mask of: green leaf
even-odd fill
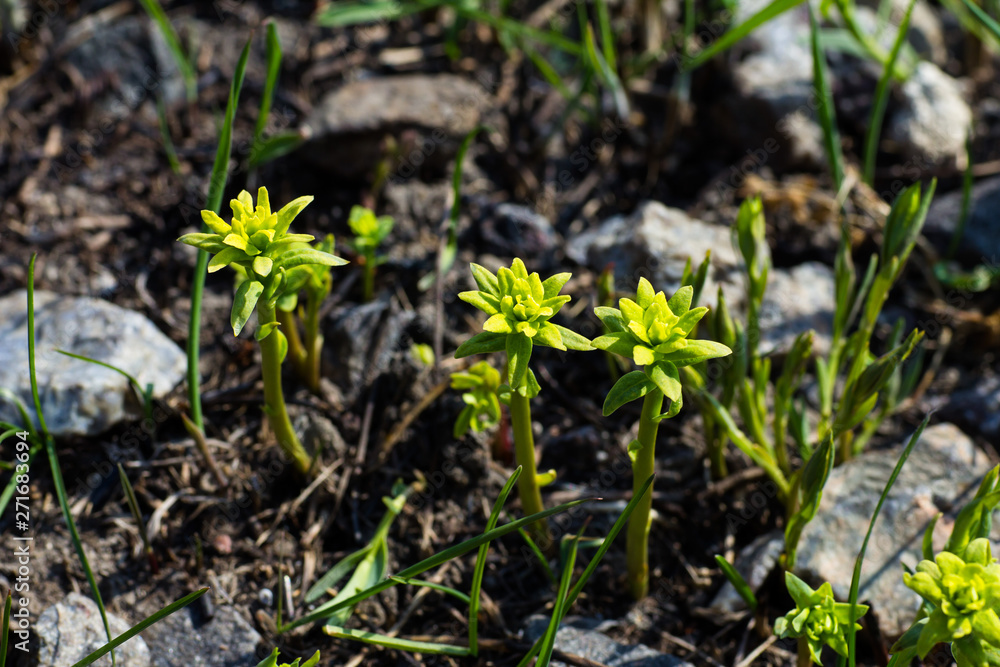
[[[693,365],[709,359],[727,356],[733,352],[728,346],[713,341],[697,340],[688,340],[686,348],[664,355],[664,360],[671,362],[679,367]]]
[[[592,341],[592,347],[610,352],[631,360],[632,358],[632,351],[636,341],[631,332],[623,331],[616,331],[600,336]]]
[[[500,303],[499,299],[486,292],[478,291],[465,291],[458,294],[461,300],[490,315],[494,315],[500,312]]]
[[[275,226],[275,238],[277,239],[285,235],[289,228],[291,223],[306,206],[313,201],[314,197],[310,196],[301,196],[288,203],[277,212],[277,222]],[[318,264],[323,262],[314,262]]]
[[[250,162],[250,167],[256,167],[275,160],[294,151],[307,141],[299,130],[286,130],[260,140],[251,151]]]
[[[532,340],[524,334],[511,334],[506,336],[506,349],[508,360],[508,371],[510,375],[510,386],[517,391],[525,384],[532,347]]]
[[[681,399],[682,388],[677,367],[668,362],[659,362],[645,368],[645,372],[647,376],[667,398],[674,402],[679,402]]]
[[[590,341],[585,337],[567,328],[560,325],[553,325],[560,334],[562,344],[566,349],[578,351],[587,351],[594,349]]]
[[[541,325],[532,340],[534,344],[545,346],[564,351],[567,349],[563,344],[561,334],[554,324],[547,322]]]
[[[798,608],[803,609],[812,605],[812,599],[815,591],[797,576],[789,571],[785,571],[785,581],[787,590]]]
[[[73,665],[73,667],[85,667],[95,662],[112,650],[139,634],[152,625],[189,604],[210,590],[206,587],[189,594],[154,613],[145,619],[100,648]]]
[[[825,51],[822,45],[821,33],[819,29],[812,3],[806,3],[809,10],[811,45],[813,64],[813,95],[818,104],[816,111],[823,133],[824,145],[835,190],[839,194],[844,178],[843,157],[840,136],[838,131],[834,103],[828,75]]]
[[[667,303],[667,305],[673,314],[679,317],[685,315],[690,309],[692,301],[693,291],[693,287],[689,286],[684,286],[677,291],[670,299]]]
[[[506,342],[507,334],[500,334],[489,332],[483,332],[474,336],[460,345],[455,354],[455,358],[461,358],[477,354],[484,354],[502,351],[506,349]]]
[[[603,408],[603,416],[610,416],[624,404],[643,397],[657,386],[641,371],[633,371],[621,377],[612,388],[606,398]]]
[[[291,249],[281,253],[277,259],[277,265],[287,270],[299,266],[316,264],[331,267],[345,265],[348,261],[334,255],[310,248],[303,248],[301,249]]]
[[[177,241],[200,249],[209,253],[218,253],[227,247],[222,241],[218,234],[210,233],[189,233],[178,238]]]
[[[755,611],[757,607],[757,601],[752,589],[732,564],[720,555],[715,555],[715,560],[718,565],[727,579],[733,586],[737,592],[746,603],[751,612]],[[776,629],[775,634],[779,634]]]
[[[611,333],[627,331],[627,321],[624,319],[620,310],[613,308],[604,306],[600,306],[593,309],[596,315],[608,329]]]
[[[418,2],[403,4],[397,0],[356,0],[330,3],[317,12],[315,20],[318,25],[326,27],[343,27],[371,23],[378,23],[383,24],[419,10],[423,8],[422,4]]]
[[[501,295],[497,276],[478,264],[472,263],[470,267],[474,279],[480,291],[486,292],[499,300]]]
[[[238,336],[248,320],[253,313],[257,302],[264,288],[263,284],[257,281],[251,280],[247,280],[240,285],[235,294],[231,315],[231,324],[233,328],[235,336]]]
[[[513,331],[506,317],[501,313],[496,313],[490,317],[484,322],[483,327],[484,331],[499,334],[511,334]]]
[[[741,24],[728,30],[725,34],[686,63],[684,69],[690,71],[699,67],[712,58],[726,50],[745,37],[757,28],[790,9],[800,4],[804,0],[774,0]]]
[[[572,276],[569,272],[554,274],[542,282],[543,294],[543,299],[548,299],[559,295],[560,291]]]
[[[447,655],[459,657],[464,657],[470,655],[469,647],[447,644],[412,640],[360,630],[341,627],[335,624],[328,624],[322,629],[326,634],[333,637],[343,639],[350,639],[387,648],[413,653]]]

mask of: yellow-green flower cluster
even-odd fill
[[[708,310],[704,307],[690,308],[694,289],[690,286],[681,287],[668,301],[664,292],[655,292],[648,280],[640,278],[635,300],[625,298],[619,299],[619,309],[598,306],[594,311],[606,326],[608,333],[593,340],[593,346],[619,355],[645,367],[642,372],[636,371],[621,378],[611,390],[605,403],[605,415],[610,414],[624,403],[643,395],[653,388],[659,389],[671,402],[667,417],[675,415],[681,406],[681,386],[677,368],[730,354],[732,349],[723,344],[705,340],[688,340],[688,335]]]
[[[311,196],[299,197],[275,212],[271,211],[268,193],[265,187],[260,187],[256,207],[248,191],[242,191],[237,198],[231,201],[233,216],[231,223],[226,223],[214,211],[204,210],[200,214],[210,233],[193,233],[182,236],[179,241],[207,251],[213,255],[208,265],[208,272],[217,271],[226,266],[239,267],[247,278],[237,290],[232,313],[232,324],[236,335],[241,330],[261,297],[269,304],[280,297],[286,286],[286,271],[302,265],[317,264],[332,266],[346,264],[345,260],[305,245],[314,239],[310,234],[288,234],[290,223],[312,200]]]
[[[477,354],[507,350],[511,388],[523,393],[530,384],[528,365],[533,345],[540,345],[560,349],[588,350],[592,347],[586,338],[549,321],[571,297],[558,294],[570,277],[571,273],[560,273],[542,281],[536,271],[529,275],[522,260],[515,258],[510,268],[500,267],[497,276],[478,264],[471,264],[473,276],[480,290],[459,293],[460,298],[483,311],[490,316],[483,325],[484,331],[462,344],[456,353],[456,358]]]
[[[961,556],[945,551],[936,555],[934,561],[924,560],[919,563],[914,574],[904,573],[904,580],[907,586],[919,594],[934,607],[920,633],[916,647],[918,655],[922,658],[938,643],[951,642],[954,655],[960,666],[1000,665],[1000,619],[997,611],[1000,607],[1000,566],[993,557],[989,540],[984,538],[971,540]]]
[[[867,612],[868,606],[855,604],[853,616],[850,603],[836,603],[831,586],[828,582],[821,585],[819,589],[814,590],[790,572],[786,572],[786,586],[797,607],[775,621],[774,634],[780,638],[805,638],[812,661],[817,664],[821,664],[821,652],[824,645],[828,646],[845,658],[848,654],[848,646],[845,634],[853,624],[855,629],[860,629],[860,625],[855,622]]]

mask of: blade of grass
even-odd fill
[[[449,226],[446,241],[439,249],[436,271],[423,276],[418,283],[418,289],[425,291],[441,279],[452,268],[457,252],[457,228],[459,219],[461,199],[460,194],[465,156],[472,142],[481,130],[487,129],[482,125],[476,127],[463,138],[455,158],[455,166],[452,178],[452,204],[449,211]]]
[[[118,463],[117,467],[122,488],[125,494],[126,500],[138,528],[146,556],[153,574],[156,575],[159,569],[158,562],[151,545],[148,535],[133,488],[127,475],[121,463]]]
[[[727,580],[732,584],[739,595],[743,598],[751,612],[755,611],[757,606],[757,601],[752,589],[749,585],[732,564],[727,561],[722,555],[715,555],[715,561],[719,566]]]
[[[180,165],[174,144],[171,137],[166,108],[161,94],[156,94],[156,104],[159,127],[165,153],[172,171],[176,175],[180,175]]]
[[[12,428],[25,431],[30,430],[33,422],[27,410],[27,407],[22,399],[13,392],[5,388],[0,388],[0,399],[5,399],[14,404],[23,423],[23,427],[18,427],[17,425],[0,422],[0,427],[7,428]]]
[[[119,646],[157,622],[189,604],[206,593],[210,588],[204,587],[174,602],[148,617],[85,658],[71,667],[85,667],[95,662],[110,651]]]
[[[811,45],[813,60],[813,80],[814,94],[819,102],[817,110],[818,119],[823,131],[823,137],[831,174],[837,192],[840,192],[844,178],[843,158],[832,93],[830,86],[824,49],[823,49],[817,20],[811,3],[807,3],[810,22]]]
[[[123,370],[113,365],[86,356],[73,353],[56,348],[56,352],[75,359],[97,365],[108,369],[118,373],[126,378],[134,390],[143,402],[144,416],[148,419],[152,419],[152,400],[153,386],[150,382],[144,388],[135,377]]]
[[[446,655],[458,657],[470,656],[470,649],[463,646],[412,640],[354,629],[349,629],[333,625],[325,625],[323,631],[330,636],[342,639],[352,639],[363,643],[375,645],[385,648],[400,650],[415,653]]]
[[[971,0],[961,0],[965,6],[986,29],[986,30],[1000,45],[1000,25],[982,9]]]
[[[430,3],[413,2],[404,5],[394,0],[378,0],[371,2],[331,2],[317,14],[315,20],[318,25],[326,27],[346,27],[364,23],[388,22],[422,10]]]
[[[6,665],[6,658],[8,649],[9,633],[9,626],[12,604],[12,593],[8,589],[4,605],[0,628],[0,665]]]
[[[617,72],[618,70],[614,34],[607,6],[605,0],[595,0],[596,13],[602,42],[602,50],[606,63],[611,70]]]
[[[541,567],[546,577],[552,585],[556,585],[555,576],[543,552],[527,531],[522,529],[517,532],[524,540]]]
[[[589,501],[597,498],[588,498],[574,501],[557,506],[504,525],[442,551],[398,573],[397,578],[406,579],[414,577],[426,571],[467,553],[485,543],[499,538],[520,528]],[[280,628],[282,632],[327,618],[336,611],[352,606],[397,584],[393,579],[386,579],[378,584],[336,604],[327,603],[308,614]]]
[[[469,648],[472,656],[478,656],[478,615],[481,599],[480,595],[489,546],[489,541],[479,546],[471,584],[468,623]],[[495,528],[501,511],[513,487],[518,475],[512,475],[505,484],[497,498],[488,519],[485,531],[489,532]]]
[[[168,19],[158,0],[139,0],[143,7],[157,25],[180,70],[185,83],[186,96],[189,103],[197,101],[197,80],[196,73],[187,56],[177,33]]]
[[[950,241],[947,255],[949,259],[953,258],[963,237],[970,210],[972,185],[973,185],[973,164],[972,141],[973,130],[971,126],[967,132],[966,145],[966,153],[967,163],[963,177],[961,207],[957,224]]]
[[[930,414],[928,414],[911,437],[903,451],[880,497],[875,509],[860,551],[856,559],[852,579],[851,587],[848,601],[851,606],[851,617],[854,617],[859,594],[861,572],[866,550],[882,507],[892,487],[895,483],[904,465],[930,419]],[[838,664],[843,667],[845,660],[849,660],[850,667],[855,667],[856,661],[855,649],[856,641],[856,635],[853,623],[848,625],[848,659],[840,657]]]
[[[208,262],[208,252],[199,248],[192,285],[191,308],[187,346],[188,369],[187,374],[190,408],[192,420],[200,431],[204,429],[200,390],[200,378],[199,367],[201,304]],[[210,179],[206,208],[218,214],[228,175],[232,138],[232,127],[246,68],[252,37],[248,40],[238,61],[231,85],[224,121]],[[207,227],[203,223],[201,231],[207,231]]]
[[[548,667],[551,660],[560,623],[566,612],[567,595],[571,581],[583,527],[580,532],[568,542],[568,547],[564,549],[563,568],[550,622],[545,634],[543,635],[536,667]]]
[[[40,434],[44,444],[50,466],[54,486],[59,505],[70,532],[75,551],[88,580],[93,597],[98,607],[108,640],[111,641],[112,637],[106,610],[94,575],[83,547],[68,501],[68,496],[62,476],[54,441],[47,429],[39,395],[36,370],[34,306],[34,270],[37,254],[33,254],[29,263],[27,287],[27,316],[29,375],[32,395]],[[116,666],[116,658],[112,650],[112,666]]]
[[[870,186],[874,186],[874,178],[875,164],[879,140],[888,100],[893,71],[907,34],[912,11],[916,0],[910,0],[902,20],[886,64],[877,84],[875,95],[865,139],[864,150],[865,157],[863,179]]]
[[[266,49],[266,59],[267,67],[265,83],[253,137],[253,153],[258,152],[271,109],[275,89],[280,71],[280,66],[282,58],[282,50],[274,21],[267,24]]]
[[[470,603],[470,596],[456,589],[437,583],[417,578],[403,579],[394,575],[389,575],[389,578],[397,581],[397,583],[422,587],[438,591],[452,596],[466,604]]]
[[[631,499],[602,542],[594,556],[590,561],[577,581],[567,595],[564,611],[570,609],[578,596],[622,529],[627,525],[628,521],[639,502],[649,490],[654,480],[654,476],[650,476],[638,492]],[[537,656],[541,647],[541,637],[535,643],[523,659],[518,663],[518,667],[525,667],[533,657]]]
[[[684,69],[689,70],[696,69],[712,58],[728,49],[760,26],[801,3],[804,0],[773,0],[769,4],[742,23],[728,31],[721,37],[695,56],[685,65]]]

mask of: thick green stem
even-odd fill
[[[319,310],[322,300],[315,295],[310,294],[305,322],[305,332],[306,358],[305,362],[306,370],[305,380],[308,386],[313,393],[319,393],[320,383],[321,353],[324,339],[319,329]]]
[[[306,359],[307,355],[307,351],[303,346],[299,334],[296,319],[293,312],[276,309],[276,315],[277,319],[280,324],[280,329],[285,335],[287,340],[288,346],[287,358],[291,360],[296,372],[301,378],[305,379],[307,374]]]
[[[812,663],[811,655],[809,650],[807,637],[803,636],[798,638],[797,643],[797,654],[796,667],[811,667]]]
[[[653,486],[636,505],[630,518],[627,530],[627,572],[629,589],[634,599],[641,599],[648,593],[649,581],[648,554],[648,538],[650,529]],[[655,446],[658,424],[654,419],[661,414],[664,396],[657,388],[647,393],[643,401],[638,433],[638,450],[632,453],[633,483],[633,494],[638,494],[645,483],[655,472]]]
[[[290,421],[283,396],[281,381],[281,369],[282,355],[279,329],[277,328],[259,342],[262,360],[262,370],[264,385],[265,409],[272,430],[283,451],[294,463],[299,472],[307,474],[312,462],[297,438]],[[270,323],[277,322],[274,307],[261,301],[257,304],[258,326],[262,327]]]
[[[544,510],[537,478],[534,443],[529,398],[522,396],[515,390],[511,392],[510,415],[514,438],[515,457],[517,464],[522,467],[522,473],[518,480],[518,489],[523,513],[528,516]],[[547,522],[543,520],[532,525],[533,536],[543,549],[548,549],[551,545]]]

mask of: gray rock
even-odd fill
[[[911,454],[883,507],[868,547],[860,584],[860,601],[867,601],[878,615],[881,631],[889,637],[898,637],[910,626],[920,603],[920,598],[903,584],[901,562],[913,568],[921,558],[921,543],[926,528],[937,511],[947,512],[935,528],[935,549],[939,549],[950,534],[952,523],[950,519],[974,494],[982,477],[990,468],[988,458],[976,449],[971,440],[952,424],[944,423],[927,428]],[[846,601],[849,593],[852,570],[877,502],[902,450],[902,445],[891,449],[868,452],[834,469],[827,484],[818,514],[802,533],[795,572],[805,580],[815,583],[829,580],[837,597]],[[1000,536],[1000,530],[994,530],[994,539]]]
[[[932,63],[924,61],[919,63],[910,77],[901,87],[901,105],[888,122],[885,133],[886,139],[897,144],[903,154],[934,165],[938,164],[953,168],[965,166],[965,140],[972,117],[972,112],[964,97],[963,85]]]
[[[103,432],[120,421],[141,415],[141,407],[126,379],[117,372],[58,354],[57,348],[110,364],[132,375],[143,386],[152,382],[157,397],[165,395],[185,376],[186,360],[184,352],[143,315],[98,299],[64,296],[45,291],[35,291],[36,368],[42,408],[49,431],[54,435],[91,435]],[[36,420],[31,396],[28,368],[26,291],[20,290],[0,299],[0,337],[5,343],[0,349],[0,386],[13,392],[25,403],[32,420]],[[9,402],[0,400],[0,419],[20,424],[19,412]]]
[[[991,376],[980,381],[973,387],[954,392],[943,398],[943,404],[940,408],[939,414],[944,418],[960,423],[994,442],[1000,433],[1000,376]]]
[[[402,356],[404,361],[409,359],[409,348],[412,341],[405,335],[406,329],[416,316],[412,311],[401,311],[395,303],[386,297],[370,303],[350,306],[335,310],[331,313],[332,325],[326,337],[323,356],[330,361],[327,376],[343,391],[346,402],[353,403],[363,391],[381,374],[388,372],[394,361]]]
[[[741,550],[735,560],[734,566],[753,591],[758,591],[776,565],[784,547],[783,531],[778,530],[760,536]],[[726,581],[711,603],[710,608],[723,614],[734,614],[747,609],[746,603],[732,584]]]
[[[322,451],[328,454],[345,455],[347,448],[346,443],[336,426],[328,418],[316,411],[301,406],[289,405],[288,409],[294,431],[308,452],[317,452]]]
[[[520,257],[538,270],[544,272],[551,268],[554,252],[560,244],[560,238],[549,220],[529,207],[510,203],[503,203],[495,207],[493,214],[478,222],[477,230],[492,251],[507,256]]]
[[[564,620],[556,634],[555,649],[587,659],[608,667],[690,667],[690,663],[675,657],[658,652],[644,645],[629,645],[618,643],[599,631],[599,627],[603,625],[599,620],[585,618],[572,618]],[[544,634],[548,627],[549,617],[537,615],[528,618],[523,635],[530,641],[535,641]],[[554,667],[565,667],[565,663],[555,660],[550,663]]]
[[[151,43],[157,31],[146,16],[129,16],[116,21],[94,33],[66,54],[67,64],[85,81],[95,85],[98,94],[93,103],[93,110],[101,116],[117,120],[128,117],[147,102],[154,101],[158,91],[168,95],[183,94],[183,84],[177,67],[169,53],[161,52],[160,57],[154,56]],[[107,81],[110,85],[104,86],[99,83]]]
[[[76,663],[106,644],[108,640],[98,607],[90,598],[71,592],[63,601],[48,608],[39,616],[34,628],[39,649],[29,657],[29,663],[41,667],[67,667]],[[134,637],[115,650],[116,663],[122,667],[147,667],[151,664],[150,651],[142,637]],[[112,636],[117,636],[127,631],[132,626],[113,614],[107,613]],[[112,664],[109,654],[92,664],[104,667]]]
[[[973,187],[968,217],[960,245],[960,249],[978,264],[985,264],[994,269],[1000,264],[1000,177],[993,177],[980,182]],[[962,193],[958,190],[935,198],[930,207],[923,232],[940,248],[946,248],[957,226],[960,216]]]
[[[411,142],[403,141],[400,163],[393,177],[408,178],[425,166],[446,164],[455,154],[461,139],[478,125],[484,113],[494,106],[491,97],[482,87],[460,76],[448,74],[408,74],[350,82],[326,95],[315,108],[306,122],[305,133],[309,140],[303,149],[305,157],[337,173],[355,177],[375,167],[384,157],[383,139],[388,133],[398,137],[405,131],[414,131],[417,137]]]
[[[191,608],[186,608],[171,615],[150,627],[145,633],[152,656],[152,667],[174,667],[181,665],[192,667],[244,667],[257,664],[259,660],[256,650],[262,636],[231,606],[221,606],[216,608],[211,619],[204,623]]]
[[[752,43],[759,49],[735,65],[732,74],[736,93],[729,106],[739,120],[743,142],[750,146],[763,146],[768,139],[780,146],[780,161],[790,165],[815,166],[824,164],[825,158],[821,128],[814,113],[812,59],[809,37],[809,22],[807,8],[803,5],[785,12],[761,26],[751,34]],[[738,2],[737,21],[748,17],[768,3],[757,0]]]
[[[760,314],[761,338],[758,351],[763,355],[787,352],[798,335],[809,329],[815,330],[813,350],[823,354],[829,349],[835,303],[834,271],[824,264],[817,262],[808,262],[791,269],[772,269],[769,276],[769,282]]]
[[[613,262],[617,287],[622,291],[634,290],[640,277],[648,278],[656,289],[670,293],[679,287],[686,261],[690,259],[695,268],[703,260],[706,252],[711,251],[711,265],[702,296],[702,303],[714,305],[718,285],[722,285],[728,303],[735,307],[743,301],[743,289],[739,279],[738,261],[731,244],[729,227],[709,224],[690,217],[682,211],[653,201],[644,203],[630,216],[616,216],[604,222],[596,229],[586,231],[570,239],[566,246],[566,254],[570,259],[598,273]]]

